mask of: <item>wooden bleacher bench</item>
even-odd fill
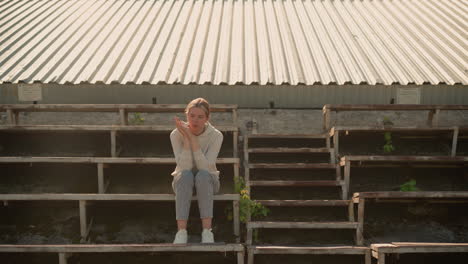
[[[182,104],[0,104],[0,112],[7,112],[7,115],[10,125],[18,125],[19,121],[18,117],[20,112],[115,112],[120,114],[121,125],[128,125],[128,113],[157,113],[184,112],[186,105]],[[214,104],[209,106],[212,112],[232,112],[233,118],[233,123],[237,123],[237,105],[223,104]]]
[[[418,126],[409,127],[383,126],[335,126],[330,129],[329,135],[333,138],[333,146],[335,150],[336,158],[338,159],[340,158],[339,147],[339,142],[340,134],[346,134],[356,132],[395,132],[408,134],[435,133],[444,133],[444,132],[452,134],[452,146],[451,151],[447,154],[453,157],[456,156],[457,150],[457,145],[460,131],[468,131],[468,127],[460,127],[456,126],[448,127],[416,127]]]
[[[88,202],[93,201],[175,201],[175,194],[69,194],[71,193],[66,194],[48,193],[50,194],[0,194],[0,200],[7,204],[9,201],[75,201],[79,203],[80,226],[80,232],[82,241],[86,241],[92,224],[88,224],[86,206]],[[218,194],[220,195],[214,195],[214,201],[233,201],[233,224],[234,236],[240,237],[239,206],[240,194]],[[195,196],[191,200],[198,200]]]
[[[21,157],[0,157],[0,164],[5,163],[23,163],[27,164],[38,163],[63,163],[96,164],[97,168],[98,193],[105,193],[106,189],[109,184],[109,179],[105,182],[104,166],[111,164],[176,164],[175,158],[128,158],[96,157]],[[238,172],[239,158],[217,158],[217,164],[234,164],[234,180],[238,179],[239,175]]]
[[[466,156],[448,157],[450,156],[343,156],[340,161],[340,166],[344,167],[344,184],[346,192],[346,197],[348,197],[348,192],[350,187],[351,175],[351,167],[355,164],[361,167],[372,164],[372,166],[378,166],[387,167],[391,165],[394,166],[406,166],[410,162],[412,167],[430,167],[431,164],[436,164],[439,166],[466,166],[468,163],[468,157]]]
[[[254,264],[253,256],[260,254],[297,254],[301,255],[305,254],[310,255],[364,255],[364,264],[371,264],[371,253],[370,248],[366,247],[350,246],[325,246],[321,247],[299,246],[247,246],[248,258],[248,264]]]
[[[194,244],[181,245],[169,244],[98,244],[76,245],[0,245],[0,253],[58,253],[58,264],[67,264],[67,257],[73,254],[98,253],[139,252],[235,252],[237,255],[237,264],[244,264],[244,246],[241,244],[233,244],[215,243],[210,245]]]
[[[468,110],[468,105],[423,105],[383,104],[364,104],[360,105],[348,104],[335,104],[337,105],[326,104],[323,108],[323,127],[324,131],[328,131],[331,127],[331,112],[354,111],[428,111],[428,118],[427,122],[428,126],[433,127],[437,127],[439,114],[441,110],[448,110],[452,111],[457,110]]]
[[[0,104],[0,112],[6,112],[8,121],[8,124],[0,125],[0,131],[76,131],[87,132],[106,131],[110,132],[111,152],[112,157],[117,157],[116,144],[117,132],[143,131],[148,132],[171,132],[175,127],[175,125],[129,125],[128,113],[182,113],[185,109],[186,105],[182,104]],[[21,125],[19,122],[19,113],[23,112],[104,112],[115,112],[120,114],[120,125]],[[221,131],[233,133],[233,157],[238,157],[238,129],[237,124],[238,120],[237,111],[237,105],[229,104],[214,104],[209,107],[212,112],[230,112],[232,116],[232,123],[229,125],[223,125],[215,126]]]
[[[449,191],[447,192],[419,192],[368,192],[354,193],[353,198],[353,202],[358,204],[358,218],[357,237],[358,245],[363,245],[364,214],[365,216],[365,204],[366,200],[371,199],[377,201],[391,200],[396,201],[407,201],[424,200],[428,201],[435,200],[441,200],[445,202],[454,202],[458,203],[461,202],[468,203],[468,191],[462,192]]]
[[[386,255],[391,254],[403,254],[426,253],[468,253],[468,243],[419,243],[397,242],[391,243],[379,243],[371,245],[372,254],[377,260],[377,264],[385,264],[385,259]]]

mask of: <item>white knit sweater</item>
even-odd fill
[[[174,171],[171,175],[175,177],[179,177],[183,170],[190,170],[194,169],[201,170],[205,170],[219,179],[219,172],[216,167],[216,162],[223,140],[223,134],[208,122],[205,125],[205,131],[197,137],[199,142],[200,148],[198,151],[194,152],[183,148],[183,137],[176,127],[170,134],[171,143],[176,161],[176,167]]]

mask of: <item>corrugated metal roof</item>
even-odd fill
[[[468,84],[468,20],[468,2],[464,0],[288,0],[119,0],[67,0],[29,1],[12,0],[0,2],[0,83],[34,82],[53,83],[115,83],[156,84],[160,83],[203,84],[346,84],[440,84]]]

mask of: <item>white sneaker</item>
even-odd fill
[[[188,240],[188,234],[186,229],[181,229],[176,233],[175,238],[173,243],[176,244],[186,244]]]
[[[212,229],[203,229],[201,236],[202,236],[202,241],[200,242],[205,243],[214,243],[214,236],[211,230]]]

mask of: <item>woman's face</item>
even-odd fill
[[[198,135],[202,133],[204,129],[205,125],[208,120],[208,117],[205,112],[201,108],[197,107],[193,107],[191,108],[190,108],[187,114],[187,120],[190,131],[195,135]]]

